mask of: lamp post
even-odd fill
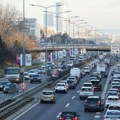
[[[44,10],[46,17],[46,18],[45,25],[46,23],[45,28],[45,32],[46,36],[45,40],[46,46],[45,58],[46,66],[46,77],[47,75],[47,18],[48,8],[59,6],[62,6],[60,5],[56,5],[44,6],[40,5],[30,4],[32,6],[40,7],[45,9],[45,12]]]
[[[72,22],[73,26],[73,43],[72,41],[73,45],[73,49],[72,52],[73,54],[72,55],[74,56],[74,44],[75,42],[74,37],[75,39],[74,35],[75,31],[74,33],[75,29],[75,22],[83,21],[85,20],[76,20]]]

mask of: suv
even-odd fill
[[[42,80],[39,74],[34,74],[36,75],[31,75],[30,78],[30,83],[37,82],[41,83],[42,81]]]
[[[94,88],[92,87],[88,87],[82,86],[82,87],[79,94],[80,94],[80,97],[78,98],[82,99],[86,98],[85,99],[89,96],[93,95],[94,93]]]
[[[40,96],[40,100],[41,104],[43,102],[53,102],[54,104],[55,100],[55,95],[53,90],[48,89],[44,89],[41,94]]]
[[[92,85],[93,83],[94,90],[98,90],[101,91],[102,90],[102,86],[100,82],[100,80],[91,80]]]
[[[59,118],[59,120],[79,120],[79,116],[80,117],[76,112],[66,111],[67,112],[62,112]]]
[[[101,113],[104,109],[104,102],[101,98],[100,96],[90,96],[85,100],[84,107],[84,111],[87,112],[89,110],[99,110]]]

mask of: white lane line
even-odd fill
[[[67,108],[70,104],[71,103],[67,103],[65,107]]]
[[[76,96],[74,96],[73,95],[72,100],[75,99]]]
[[[37,103],[35,104],[20,114],[16,117],[11,120],[16,120],[26,113],[40,103]]]
[[[78,89],[77,93],[81,92],[79,91]]]
[[[59,118],[62,112],[61,112],[55,117],[58,118]]]

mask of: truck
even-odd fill
[[[102,72],[106,71],[106,64],[104,62],[100,62],[98,63],[97,64],[97,72],[99,72],[104,71]]]
[[[11,82],[14,83],[19,83],[23,81],[24,72],[23,69],[22,69],[18,67],[7,67],[7,69],[6,67],[4,71],[5,79],[6,79]]]
[[[79,82],[81,78],[81,70],[79,68],[75,67],[73,68],[71,68],[70,72],[70,76],[75,76]]]
[[[96,69],[97,67],[97,72],[100,72],[101,73],[101,77],[107,77],[106,66],[107,65],[103,62],[99,62],[98,64],[97,62],[97,66]]]

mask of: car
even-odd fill
[[[26,80],[30,80],[29,72],[25,71],[24,74],[24,79]]]
[[[96,110],[102,112],[104,109],[104,100],[102,100],[100,96],[88,96],[84,103],[84,110],[85,112],[90,111]]]
[[[72,67],[74,64],[72,60],[68,61],[67,60],[67,65],[68,67]]]
[[[80,116],[75,112],[71,111],[64,111],[66,112],[62,112],[59,118],[59,120],[80,120]]]
[[[0,91],[3,91],[3,89],[7,83],[10,83],[10,81],[4,80],[6,81],[1,81],[0,84]]]
[[[38,74],[34,74],[30,76],[30,83],[36,82],[41,83],[42,83],[42,79],[40,75]]]
[[[9,93],[7,94],[11,93],[9,94],[14,94],[19,92],[19,88],[17,84],[15,83],[7,83],[3,89],[4,94],[5,93]]]
[[[93,85],[95,91],[98,91],[96,90],[101,91],[102,90],[102,86],[100,80],[91,80],[91,82]]]
[[[55,93],[62,92],[67,93],[67,89],[68,91],[66,84],[64,83],[57,83],[55,87]]]
[[[120,120],[120,110],[107,110],[103,118],[103,120]]]
[[[101,77],[103,78],[107,78],[107,71],[101,71]]]
[[[68,86],[67,80],[62,80],[58,82],[61,83],[65,83],[68,90],[69,88],[69,84]]]
[[[120,85],[119,84],[117,85],[113,85],[110,87],[114,88],[118,89],[119,93],[120,93]]]
[[[94,88],[92,87],[88,87],[82,86],[79,93],[79,98],[81,99],[85,99],[89,96],[93,95],[94,93]]]
[[[74,80],[75,84],[77,85],[79,82],[76,78],[75,76],[70,76],[66,78],[68,79],[66,80]]]
[[[53,90],[49,89],[43,89],[40,95],[40,100],[41,104],[43,102],[51,102],[55,103],[55,94]]]
[[[108,106],[108,110],[120,110],[120,104],[116,103],[118,104],[111,104]]]
[[[77,85],[76,82],[77,81],[73,79],[72,81],[72,79],[68,79],[67,82],[69,86],[69,89],[73,89],[71,88],[75,89]]]
[[[118,96],[114,95],[116,96],[111,95],[109,96],[108,96],[105,102],[105,106],[107,109],[109,105],[112,104],[118,104],[116,103],[120,104],[120,100]]]
[[[113,81],[111,84],[111,86],[118,85],[120,85],[120,82],[116,81]]]
[[[83,71],[87,74],[89,74],[91,71],[90,67],[86,66],[87,67],[83,67]]]
[[[106,97],[111,96],[118,96],[119,98],[119,93],[116,91],[108,91],[106,95]]]
[[[93,76],[94,74],[101,82],[101,77],[102,79],[101,74],[100,72],[99,72],[93,72]]]
[[[36,69],[31,69],[33,70],[29,70],[29,76],[33,75],[38,74],[38,70]]]
[[[93,87],[93,84],[90,82],[85,82],[83,85],[83,86],[88,87]]]

